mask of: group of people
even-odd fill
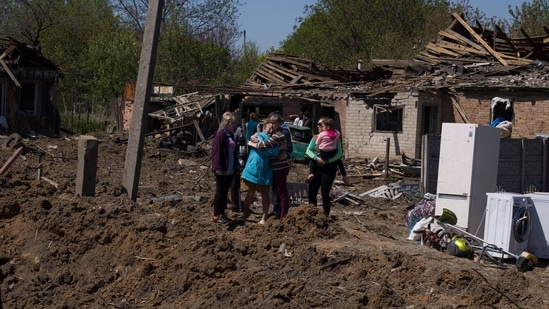
[[[296,118],[294,120],[293,124],[298,126],[302,126],[311,128],[312,122],[311,118],[310,117],[310,113],[307,111],[303,111],[305,112],[300,112]]]
[[[247,158],[244,165],[239,158],[239,142],[235,135],[236,118],[231,112],[225,112],[222,117],[219,130],[214,138],[212,149],[212,163],[211,168],[216,178],[216,188],[213,205],[213,221],[217,223],[228,223],[228,218],[225,212],[228,200],[229,191],[231,191],[232,210],[241,211],[243,218],[247,218],[251,213],[250,207],[257,191],[261,194],[262,216],[259,223],[264,224],[269,216],[270,200],[270,190],[272,189],[276,198],[272,212],[278,219],[284,219],[288,213],[289,207],[289,199],[287,187],[287,177],[289,173],[292,145],[290,132],[281,114],[277,112],[270,113],[263,123],[261,131],[256,132],[255,128],[247,128]],[[324,214],[328,217],[331,208],[330,191],[338,170],[342,175],[344,183],[350,184],[341,159],[343,151],[339,132],[334,127],[334,121],[330,118],[324,117],[319,120],[317,126],[319,134],[312,137],[307,150],[307,155],[310,159],[309,168],[309,174],[306,181],[309,185],[308,202],[317,206],[317,195],[320,189]],[[241,179],[248,189],[245,199],[240,204],[240,192],[239,188]],[[255,121],[255,114],[251,113],[249,118]]]

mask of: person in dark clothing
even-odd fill
[[[212,146],[211,153],[212,161],[211,168],[215,175],[216,181],[216,188],[213,205],[213,215],[212,220],[216,223],[227,223],[228,219],[225,213],[225,209],[227,205],[228,194],[235,174],[240,168],[237,153],[237,145],[233,132],[236,122],[234,115],[229,112],[225,112],[222,117],[220,124],[220,128],[216,134]]]
[[[305,127],[312,128],[312,119],[310,117],[310,113],[307,111],[306,110],[303,114],[303,126]]]

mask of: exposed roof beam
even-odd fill
[[[494,50],[486,43],[484,39],[475,32],[457,13],[453,13],[452,16],[470,33],[482,46],[504,66],[508,66],[508,64],[499,54],[499,53]]]

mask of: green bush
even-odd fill
[[[84,113],[79,114],[67,112],[60,112],[61,120],[61,128],[75,133],[82,134],[86,134],[92,132],[104,132],[106,123],[108,123],[109,120],[107,116],[94,114]]]

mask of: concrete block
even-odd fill
[[[83,196],[94,196],[95,192],[96,174],[98,158],[98,141],[95,137],[83,135],[78,139],[78,160],[76,182],[76,194]]]

